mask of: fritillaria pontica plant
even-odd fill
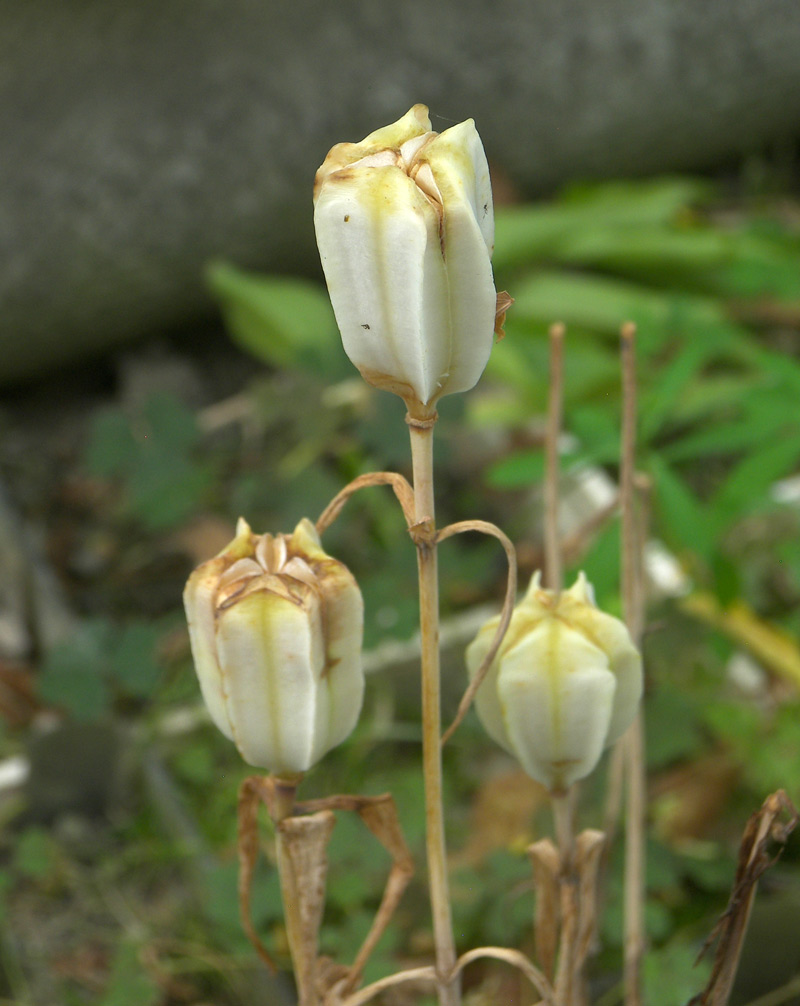
[[[244,928],[264,960],[271,961],[249,917],[249,885],[258,850],[257,809],[263,801],[274,821],[287,932],[301,1006],[360,1006],[390,987],[412,982],[434,988],[441,1006],[459,1006],[462,970],[475,959],[490,956],[520,969],[549,1006],[581,1006],[585,1001],[584,965],[596,935],[598,881],[622,786],[614,784],[605,829],[574,833],[575,784],[594,770],[605,747],[613,746],[611,779],[618,783],[627,764],[625,996],[627,1006],[639,1003],[643,943],[643,764],[640,716],[641,536],[634,471],[635,392],[632,326],[623,327],[623,426],[620,489],[623,529],[622,578],[626,624],[599,610],[583,574],[570,589],[562,590],[557,518],[563,328],[551,329],[551,374],[545,486],[545,567],[517,605],[514,546],[500,529],[480,519],[436,527],[432,443],[439,398],[471,389],[480,378],[512,298],[495,290],[491,266],[494,232],[489,168],[472,119],[436,134],[424,105],[415,105],[404,117],[360,141],[333,146],[317,173],[314,188],[315,227],[325,276],[345,350],[366,381],[405,400],[411,445],[413,485],[392,471],[363,475],[342,489],[314,524],[303,518],[292,534],[255,535],[242,520],[230,545],[191,574],[184,594],[196,671],[212,719],[250,764],[269,773],[245,779],[239,797],[240,898]],[[361,664],[363,604],[357,583],[345,566],[323,550],[321,537],[355,492],[382,484],[393,488],[418,556],[421,654],[422,769],[425,783],[427,868],[435,944],[435,961],[361,986],[363,966],[391,918],[414,868],[391,796],[330,795],[299,802],[296,793],[305,772],[353,731],[365,690]],[[473,701],[484,728],[552,797],[556,842],[544,838],[528,849],[534,871],[536,963],[514,947],[482,947],[455,952],[448,885],[440,752]],[[510,568],[502,612],[483,627],[467,651],[468,684],[454,722],[441,734],[438,634],[437,544],[460,532],[484,532],[501,542]],[[392,864],[378,913],[354,961],[347,966],[319,957],[318,934],[324,909],[327,849],[336,811],[354,811],[390,853]]]

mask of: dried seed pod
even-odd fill
[[[191,573],[184,594],[193,657],[204,700],[217,727],[236,744],[243,758],[250,764],[284,776],[304,772],[351,733],[360,712],[364,687],[361,654],[363,627],[363,602],[357,583],[346,566],[324,553],[314,526],[304,518],[291,535],[255,535],[241,518],[235,539],[218,555]]]
[[[490,737],[518,759],[526,772],[553,792],[561,792],[594,769],[605,747],[617,741],[634,719],[642,691],[642,660],[623,622],[597,609],[591,587],[582,573],[573,587],[560,593],[542,589],[538,572],[533,578],[524,600],[515,608],[507,634],[475,698],[476,711]],[[483,627],[467,651],[468,673],[474,676],[490,646],[497,624],[497,617]]]
[[[440,396],[473,388],[483,371],[492,346],[497,302],[490,261],[495,233],[488,163],[473,121],[469,119],[438,134],[432,131],[427,108],[419,103],[398,121],[372,133],[359,143],[340,143],[332,148],[316,175],[314,193],[317,241],[331,299],[347,355],[369,383],[402,396],[412,416],[431,416]]]

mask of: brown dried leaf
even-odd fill
[[[369,931],[343,981],[338,972],[331,972],[333,978],[329,980],[330,1003],[334,1004],[336,995],[352,990],[358,984],[365,965],[376,945],[387,927],[414,872],[413,859],[402,832],[395,804],[391,794],[387,793],[375,797],[346,795],[338,795],[299,804],[297,809],[307,811],[314,809],[345,810],[357,812],[367,827],[389,853],[392,859],[392,865],[381,902]],[[339,987],[334,988],[334,978]]]
[[[245,933],[258,954],[274,975],[277,969],[271,957],[257,934],[252,922],[250,911],[250,898],[252,883],[252,877],[259,850],[258,825],[257,813],[260,803],[268,801],[268,780],[257,775],[245,778],[240,787],[238,801],[238,840],[239,874],[238,887],[241,922]]]
[[[514,303],[514,299],[509,295],[507,291],[501,291],[497,293],[495,327],[494,331],[498,341],[502,340],[505,336],[504,326],[507,312]]]
[[[534,930],[536,959],[548,981],[553,982],[560,924],[559,877],[561,864],[558,850],[550,839],[545,838],[529,846],[527,851],[532,862],[534,879],[535,901]]]
[[[717,943],[712,971],[705,989],[691,1000],[687,1006],[724,1006],[728,1001],[735,977],[758,880],[776,861],[780,854],[770,855],[771,842],[783,846],[798,822],[798,812],[782,789],[768,797],[762,806],[747,822],[740,847],[734,884],[727,907],[704,944],[698,960],[705,954],[713,943]]]
[[[580,910],[577,940],[577,969],[581,971],[589,954],[593,950],[596,939],[598,916],[598,897],[599,873],[604,853],[606,838],[604,832],[594,829],[587,829],[579,835],[576,841],[576,867],[579,878],[579,900]]]
[[[324,909],[328,863],[327,849],[336,818],[331,810],[322,810],[307,816],[289,816],[277,823],[277,845],[280,877],[288,935],[300,1002],[315,1001],[317,986],[318,940]]]

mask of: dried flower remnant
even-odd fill
[[[332,148],[316,175],[314,193],[317,241],[331,299],[346,353],[368,382],[402,396],[412,416],[432,416],[439,397],[472,388],[482,374],[492,346],[498,305],[490,264],[495,230],[488,163],[473,121],[469,119],[439,134],[432,131],[427,108],[419,103],[398,121],[372,133],[359,143],[340,143]],[[504,299],[500,308],[503,314],[510,300]]]
[[[519,760],[526,772],[554,793],[563,793],[573,782],[588,775],[596,765],[605,747],[615,742],[633,721],[642,692],[642,661],[623,622],[597,609],[590,585],[582,573],[572,588],[561,593],[542,589],[536,573],[524,599],[515,610],[507,633],[475,698],[476,711],[490,736]],[[467,666],[471,677],[475,675],[492,640],[498,619],[489,620],[467,650]]]
[[[191,575],[183,592],[193,656],[204,700],[217,727],[236,744],[243,758],[250,764],[284,776],[302,773],[348,736],[358,719],[364,688],[361,654],[363,629],[363,602],[357,583],[345,566],[323,552],[315,527],[304,518],[291,535],[254,535],[245,520],[240,519],[235,538],[218,556],[201,565]]]

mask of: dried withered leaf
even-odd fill
[[[509,295],[507,291],[499,291],[497,295],[495,326],[494,333],[499,341],[505,337],[504,327],[507,313],[514,302],[514,298]]]
[[[336,817],[331,810],[322,810],[306,816],[289,816],[278,822],[276,828],[279,872],[290,947],[300,1002],[316,1002],[315,989],[318,993],[318,937],[324,911],[328,863],[327,850]]]
[[[594,829],[587,829],[579,835],[576,841],[576,866],[579,878],[579,903],[580,907],[577,962],[579,970],[583,968],[585,962],[595,943],[598,919],[598,895],[599,873],[606,841],[604,832]]]
[[[366,826],[390,854],[392,863],[382,899],[371,926],[352,965],[347,971],[343,981],[340,971],[328,971],[329,978],[320,978],[320,987],[329,980],[327,1006],[335,1006],[336,996],[353,990],[358,984],[367,961],[390,922],[414,871],[413,859],[402,832],[395,804],[391,794],[385,793],[378,796],[339,795],[299,803],[297,809],[307,811],[324,809],[356,811]]]
[[[534,932],[537,961],[547,979],[552,983],[555,973],[555,965],[560,925],[559,880],[561,862],[558,850],[548,837],[529,846],[527,851],[532,863],[534,880],[535,898]]]
[[[768,796],[761,807],[748,821],[741,841],[734,884],[727,906],[702,948],[698,960],[705,954],[713,943],[717,943],[712,971],[705,989],[691,1000],[686,1006],[725,1006],[731,993],[758,880],[776,861],[781,850],[771,855],[770,846],[774,843],[782,847],[798,822],[798,812],[783,789]]]
[[[262,802],[268,805],[272,796],[270,779],[266,777],[251,776],[244,779],[239,789],[238,802],[238,847],[239,869],[238,888],[241,924],[248,938],[258,954],[274,975],[278,969],[259,937],[253,925],[250,912],[250,899],[253,871],[259,854],[258,820],[257,816],[259,807]]]

